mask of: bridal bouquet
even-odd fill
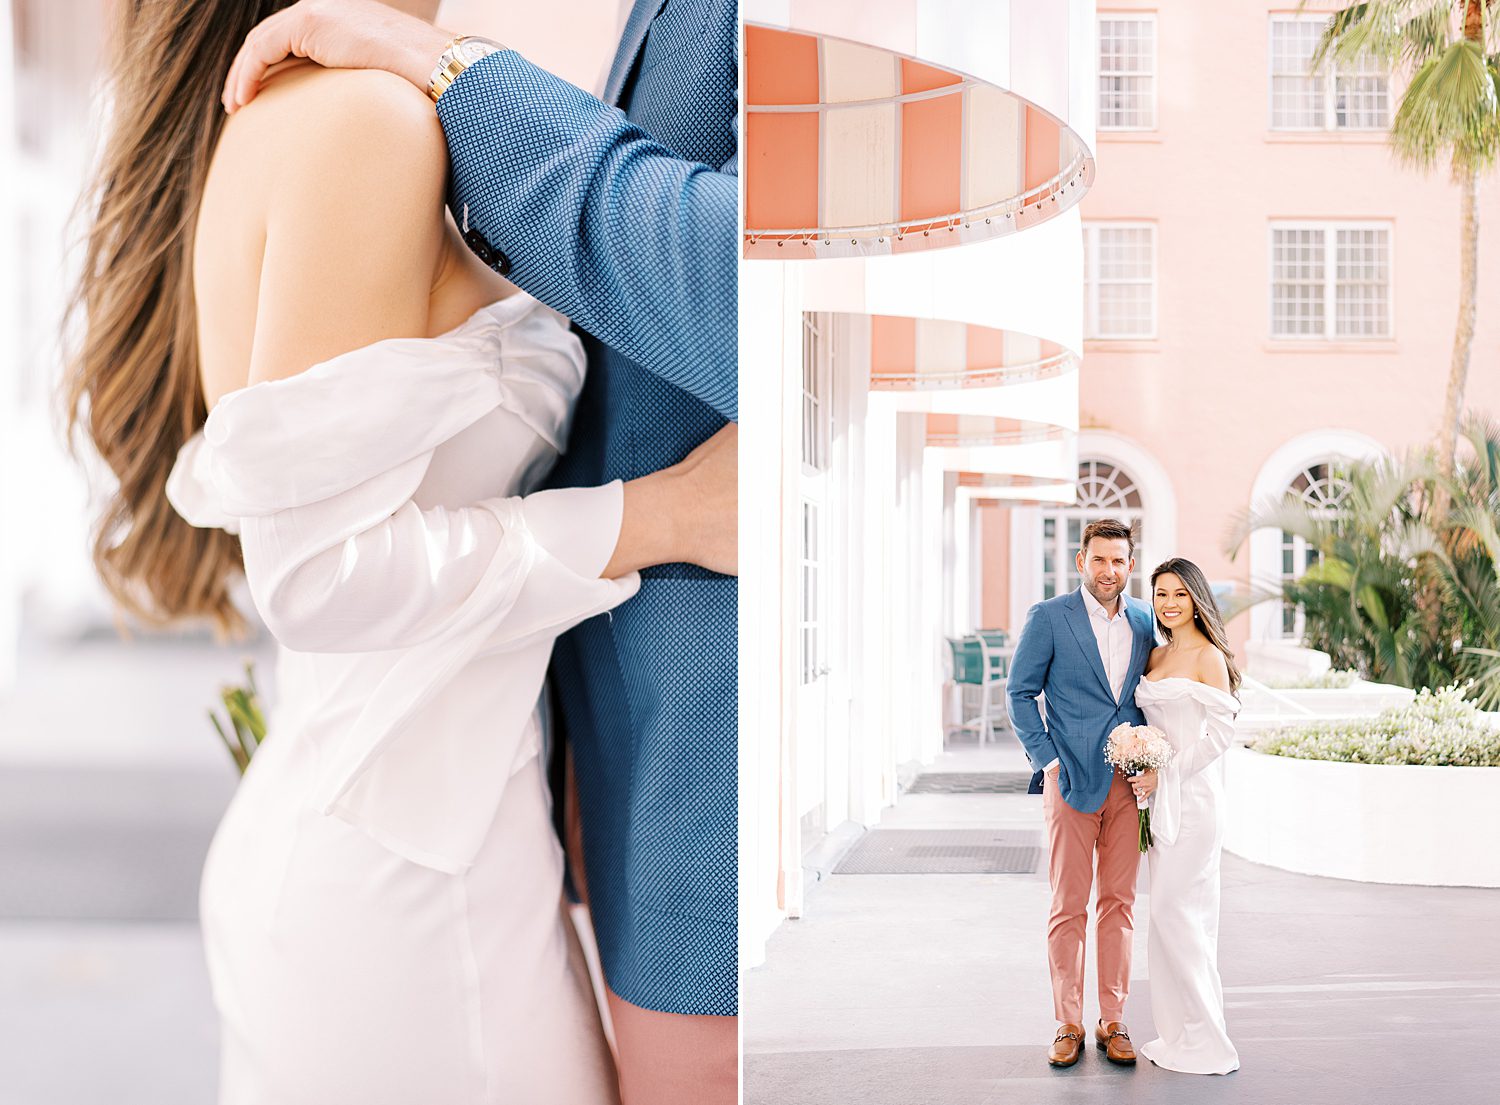
[[[1148,770],[1160,770],[1165,767],[1175,752],[1164,732],[1154,726],[1133,726],[1122,723],[1109,734],[1105,751],[1105,759],[1128,776],[1134,776]],[[1150,825],[1150,810],[1146,799],[1138,797],[1139,849],[1144,854],[1153,842]]]

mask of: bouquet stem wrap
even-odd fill
[[[1175,751],[1163,731],[1153,726],[1134,726],[1122,723],[1110,733],[1105,748],[1105,759],[1129,778],[1150,770],[1159,771],[1167,765]],[[1137,797],[1139,850],[1144,854],[1153,843],[1150,822],[1151,813],[1147,799]]]

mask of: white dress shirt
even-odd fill
[[[1119,702],[1133,650],[1133,635],[1126,612],[1126,603],[1123,594],[1117,599],[1115,615],[1111,618],[1103,605],[1084,586],[1080,589],[1112,695]],[[1043,770],[1049,770],[1061,761],[1055,757]]]
[[[1112,695],[1119,702],[1131,656],[1133,642],[1123,594],[1117,601],[1115,617],[1111,618],[1104,607],[1086,588],[1081,588],[1082,595]]]

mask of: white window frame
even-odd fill
[[[828,486],[832,460],[835,383],[833,364],[835,353],[834,316],[825,312],[809,312],[802,314],[802,370],[799,409],[800,435],[799,454],[802,485],[798,515],[799,533],[799,585],[798,612],[799,679],[802,686],[812,684],[827,674],[826,653],[828,630],[828,548],[831,537],[829,523]]]
[[[1308,545],[1304,537],[1282,530],[1278,532],[1278,578],[1283,586],[1300,578],[1322,559],[1320,553]],[[1333,497],[1323,496],[1326,504],[1318,509],[1323,518],[1336,516],[1350,488],[1344,474],[1348,462],[1331,455],[1322,460],[1314,460],[1303,465],[1287,484],[1284,495],[1296,493],[1293,486],[1300,477],[1312,475],[1316,468],[1327,467],[1327,482],[1344,484],[1343,492]],[[1284,599],[1279,603],[1279,611],[1272,625],[1272,636],[1277,639],[1301,642],[1305,635],[1305,609]],[[1288,552],[1292,562],[1291,570],[1287,571],[1286,562]],[[1298,495],[1307,504],[1307,496],[1305,490]]]
[[[1149,132],[1158,130],[1159,88],[1159,37],[1157,31],[1157,18],[1155,13],[1112,11],[1097,12],[1096,26],[1095,53],[1098,79],[1108,76],[1143,76],[1149,78],[1149,124],[1126,126],[1104,124],[1103,88],[1096,88],[1097,132]],[[1147,24],[1151,27],[1150,69],[1146,72],[1105,73],[1103,69],[1102,40],[1102,24],[1106,22],[1131,22]]]
[[[798,627],[799,685],[805,686],[813,683],[823,676],[824,639],[826,631],[826,595],[824,533],[826,528],[823,502],[807,497],[800,497],[798,511],[799,535],[798,553],[799,561]]]
[[[1154,221],[1140,220],[1084,221],[1085,286],[1084,339],[1089,340],[1149,341],[1157,339],[1159,302],[1158,288],[1159,258],[1157,226]],[[1150,320],[1149,333],[1106,333],[1101,330],[1099,288],[1099,231],[1112,229],[1148,230],[1151,254],[1150,293]]]
[[[1322,79],[1322,124],[1314,126],[1294,126],[1277,123],[1275,113],[1275,78],[1279,75],[1275,70],[1274,34],[1277,23],[1310,23],[1325,24],[1332,13],[1304,13],[1274,12],[1269,15],[1266,38],[1266,66],[1267,126],[1273,132],[1314,134],[1327,133],[1380,133],[1389,130],[1393,103],[1390,72],[1385,73],[1387,83],[1385,120],[1377,126],[1340,126],[1337,121],[1337,79],[1339,75],[1337,64],[1329,59],[1317,73],[1303,74],[1312,79]]]
[[[1269,222],[1267,234],[1267,323],[1270,340],[1278,342],[1342,342],[1360,343],[1392,341],[1395,336],[1396,303],[1395,258],[1395,225],[1393,220],[1304,220],[1282,219]],[[1385,333],[1362,335],[1337,333],[1337,234],[1338,230],[1384,230],[1386,235],[1387,312]],[[1277,282],[1275,251],[1277,230],[1320,230],[1323,234],[1324,267],[1323,282],[1324,299],[1323,333],[1319,334],[1281,334],[1276,331],[1276,307],[1275,286]]]
[[[1054,597],[1071,591],[1074,585],[1069,577],[1076,572],[1076,556],[1080,544],[1069,539],[1068,522],[1079,522],[1080,535],[1089,523],[1106,518],[1114,518],[1136,529],[1136,566],[1125,592],[1133,597],[1146,602],[1146,573],[1149,569],[1140,553],[1147,524],[1148,504],[1140,482],[1128,468],[1107,457],[1088,455],[1079,457],[1079,480],[1086,465],[1108,464],[1141,499],[1139,507],[1124,506],[1082,505],[1047,507],[1041,513],[1041,541],[1053,560],[1051,572],[1047,571],[1045,555],[1036,562],[1041,584],[1037,591],[1039,597],[1047,597],[1047,586],[1051,585]],[[1054,528],[1051,537],[1046,536],[1046,525],[1050,520]]]
[[[833,398],[832,392],[833,326],[830,314],[809,312],[802,315],[802,338],[801,441],[800,454],[803,474],[812,475],[828,471],[831,461],[831,449]]]

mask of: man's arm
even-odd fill
[[[456,217],[510,262],[512,280],[616,350],[707,403],[730,421],[737,419],[737,181],[733,174],[681,159],[627,122],[621,113],[509,51],[501,51],[467,68],[438,100],[453,169],[451,196]],[[450,34],[373,0],[300,0],[254,27],[232,64],[223,97],[226,110],[237,110],[256,96],[266,69],[289,56],[307,57],[328,68],[385,68],[423,90]]]
[[[1050,620],[1040,604],[1036,604],[1030,610],[1010,665],[1007,688],[1008,703],[1011,722],[1034,768],[1042,770],[1051,766],[1058,757],[1056,748],[1043,721],[1037,703],[1038,696],[1042,693],[1054,654],[1054,648]]]
[[[487,56],[463,73],[437,102],[452,166],[450,202],[456,216],[510,262],[509,278],[620,353],[710,405],[728,420],[737,418],[737,181],[734,176],[679,158],[599,100],[526,61],[512,50]]]

